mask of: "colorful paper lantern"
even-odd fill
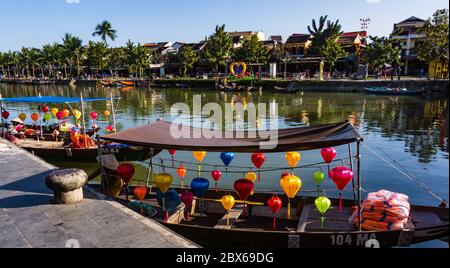
[[[228,179],[228,168],[232,161],[233,161],[234,157],[234,153],[230,152],[222,152],[220,155],[220,157],[226,168],[226,179]]]
[[[315,201],[315,204],[317,209],[321,215],[321,223],[323,229],[324,227],[324,220],[325,220],[324,216],[331,206],[331,201],[326,197],[320,196],[322,197],[318,197]]]
[[[320,186],[323,182],[325,179],[325,174],[322,172],[315,172],[313,175],[313,179],[317,186],[320,187]]]
[[[122,164],[117,167],[117,172],[118,174],[126,184],[130,183],[135,173],[135,167],[131,164]]]
[[[28,116],[24,113],[22,113],[18,116],[20,120],[21,119],[23,121],[25,121],[27,117]]]
[[[50,112],[49,111],[49,107],[46,105],[42,106],[41,112],[42,111],[44,113]]]
[[[198,176],[201,176],[201,162],[203,161],[207,154],[205,151],[195,151],[194,150],[193,155],[196,160],[198,164]]]
[[[177,173],[180,178],[181,182],[181,187],[183,190],[184,186],[184,179],[187,173],[187,169],[185,168],[183,164],[181,164],[181,166],[177,168]]]
[[[76,109],[75,109],[72,111],[73,115],[77,121],[80,120],[80,119],[82,115],[82,113]]]
[[[135,187],[134,192],[133,192],[135,197],[136,197],[137,200],[142,201],[144,200],[147,195],[148,191],[146,187],[142,186],[138,186],[140,187]]]
[[[266,155],[263,153],[253,153],[251,159],[254,165],[258,170],[258,182],[262,181],[261,180],[261,177],[260,170],[266,160]]]
[[[110,125],[111,126],[107,126],[106,129],[107,132],[113,132],[114,131],[114,127]]]
[[[194,195],[199,198],[204,196],[207,192],[209,188],[209,182],[207,179],[201,178],[195,178],[191,183],[191,190]]]
[[[46,113],[45,115],[44,113],[43,119],[44,117],[44,121],[49,122],[51,119],[51,114],[50,113]]]
[[[56,117],[58,112],[59,112],[59,109],[57,108],[52,108],[51,110],[51,114],[55,115],[53,116]]]
[[[215,182],[215,189],[217,193],[218,191],[218,183],[220,180],[222,176],[222,172],[218,170],[215,170],[211,172],[211,176]]]
[[[269,207],[272,211],[274,215],[272,216],[274,217],[273,222],[273,229],[276,229],[276,221],[277,215],[282,206],[282,200],[276,195],[273,196],[273,197],[269,199],[267,203]]]
[[[302,182],[300,178],[294,175],[290,175],[282,178],[280,182],[281,189],[282,189],[288,198],[288,201],[287,216],[289,220],[291,215],[290,206],[290,199],[295,198],[295,197],[300,190],[302,186]]]
[[[171,212],[177,209],[178,207],[182,202],[180,196],[175,190],[171,189],[164,193],[163,193],[159,190],[156,191],[157,197],[157,201],[160,206],[165,214],[165,221],[168,222],[168,218],[169,212]]]
[[[222,206],[223,206],[227,213],[227,225],[229,226],[230,224],[229,213],[234,206],[235,204],[235,200],[233,196],[229,195],[226,195],[222,197],[221,202]]]
[[[256,174],[253,172],[248,172],[246,175],[246,179],[254,183],[257,179],[257,174]]]
[[[6,120],[9,118],[10,114],[8,111],[3,111],[2,114],[2,118]]]
[[[289,164],[291,168],[295,168],[300,160],[301,160],[301,157],[300,153],[296,152],[289,152],[285,154],[285,158],[288,163]]]
[[[108,110],[105,110],[103,114],[104,114],[105,117],[109,117],[111,114],[112,113]]]
[[[332,180],[340,191],[340,210],[342,213],[342,193],[353,178],[354,174],[353,171],[343,166],[339,166],[331,170],[329,175]]]
[[[329,164],[334,161],[335,157],[336,159],[337,154],[336,150],[333,148],[325,148],[321,150],[321,154],[325,162]]]
[[[187,220],[190,220],[190,210],[191,208],[195,197],[194,196],[191,191],[187,191],[181,194],[181,199],[187,210]]]
[[[56,118],[59,120],[63,120],[65,116],[65,115],[64,111],[59,111],[58,113],[57,111]]]
[[[92,119],[93,120],[97,120],[98,116],[98,113],[95,111],[94,111],[90,113],[90,115]]]
[[[68,109],[64,109],[62,110],[64,117],[64,118],[68,118],[70,115],[70,111]]]
[[[31,119],[35,122],[37,122],[39,119],[39,114],[38,113],[34,113],[31,115]]]
[[[171,155],[172,163],[172,167],[175,167],[174,161],[174,157],[177,151],[175,150],[168,150],[169,154]]]
[[[254,189],[254,183],[246,179],[239,179],[241,180],[237,180],[234,184],[234,188],[241,200],[246,201],[247,201],[248,197],[253,193]]]
[[[154,179],[154,183],[155,183],[162,193],[166,193],[170,188],[172,184],[173,180],[173,176],[167,173],[162,173],[160,174],[155,175]]]

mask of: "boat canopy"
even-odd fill
[[[207,129],[209,137],[205,137],[204,129],[185,126],[178,128],[183,138],[174,138],[171,134],[172,123],[162,120],[154,123],[133,128],[100,137],[102,139],[108,141],[139,146],[149,147],[157,149],[170,149],[184,151],[234,152],[236,153],[265,152],[284,152],[296,150],[312,150],[348,144],[364,140],[349,122],[311,127],[304,127],[266,131],[262,137],[249,137],[248,133],[244,132],[212,131]],[[260,146],[261,142],[266,142],[274,138],[278,139],[276,147],[271,149],[265,149]],[[262,136],[258,134],[254,136]]]
[[[111,100],[108,98],[82,98],[84,99],[79,98],[65,97],[43,96],[33,96],[31,97],[26,97],[4,98],[0,98],[0,102],[17,103],[51,103],[56,104],[61,103],[80,103],[81,101],[86,102],[91,102],[102,101]]]

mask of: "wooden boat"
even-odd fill
[[[88,148],[76,148],[71,146],[70,142],[64,141],[41,141],[26,139],[24,140],[19,140],[18,146],[47,161],[60,162],[71,162],[96,163],[99,149],[96,145]],[[119,162],[126,161],[144,161],[150,157],[150,149],[138,146],[133,146],[111,143],[113,144],[103,144],[101,147],[102,154],[113,154]]]
[[[448,208],[417,206],[411,206],[411,216],[406,228],[395,231],[359,231],[357,226],[349,223],[348,219],[356,205],[353,200],[343,200],[344,207],[342,213],[337,206],[333,207],[327,212],[323,227],[321,221],[321,215],[316,211],[314,203],[315,197],[300,196],[290,200],[295,212],[289,220],[286,216],[287,207],[283,207],[278,214],[276,229],[273,229],[273,213],[266,205],[250,205],[259,203],[265,204],[272,194],[256,193],[250,198],[248,207],[244,209],[243,205],[235,207],[230,213],[230,225],[226,225],[226,213],[221,204],[211,200],[218,200],[232,191],[217,191],[210,190],[203,199],[198,199],[190,210],[190,219],[187,218],[187,211],[184,205],[180,204],[177,209],[171,212],[167,222],[164,214],[156,200],[156,194],[152,191],[144,202],[158,210],[158,214],[153,218],[175,232],[205,247],[236,248],[285,248],[289,247],[298,248],[340,248],[344,247],[353,248],[359,247],[364,248],[369,246],[371,240],[376,240],[382,248],[401,246],[406,247],[414,244],[447,237],[449,235]],[[124,194],[115,199],[123,204],[128,205]],[[189,189],[175,188],[177,192],[181,193]],[[331,199],[333,204],[338,204],[339,200]],[[237,201],[239,196],[234,194]],[[91,186],[98,190],[98,186]],[[129,191],[133,193],[133,188]]]
[[[370,94],[383,95],[390,95],[409,96],[413,96],[422,95],[428,91],[425,89],[415,89],[415,90],[403,88],[399,88],[379,87],[367,87],[363,89],[366,93]]]
[[[117,82],[112,80],[100,80],[102,81],[98,81],[98,82],[101,86],[108,87],[115,87],[117,84]]]
[[[209,190],[202,198],[197,198],[191,210],[191,219],[187,218],[183,203],[173,210],[166,220],[160,208],[157,220],[170,229],[203,246],[222,247],[277,248],[301,248],[366,247],[372,245],[383,247],[406,246],[416,243],[447,237],[449,233],[448,208],[440,207],[411,206],[411,211],[406,225],[400,230],[392,230],[366,231],[362,230],[362,216],[358,212],[356,224],[349,224],[349,217],[355,211],[362,211],[361,189],[360,148],[363,139],[349,122],[317,126],[275,130],[270,131],[269,136],[277,134],[278,141],[275,147],[263,148],[259,145],[262,137],[233,139],[227,139],[233,134],[247,138],[246,133],[225,133],[220,130],[210,133],[217,138],[175,139],[170,134],[172,124],[163,120],[151,124],[100,137],[104,141],[124,143],[162,149],[171,149],[181,151],[198,151],[248,153],[259,152],[268,153],[313,150],[356,143],[357,152],[355,156],[355,177],[353,177],[356,191],[354,200],[343,200],[343,210],[338,209],[340,200],[331,199],[333,207],[325,214],[326,219],[323,226],[319,214],[315,208],[315,200],[321,191],[314,190],[314,196],[304,196],[300,193],[290,200],[292,214],[290,218],[287,217],[287,198],[282,194],[284,206],[280,212],[277,227],[273,229],[273,214],[265,204],[274,193],[255,192],[247,201],[248,209],[238,204],[229,212],[230,224],[226,224],[227,220],[226,212],[218,201],[221,197],[235,191],[223,190],[218,192]],[[202,129],[191,127],[183,130],[195,137],[202,137]],[[158,208],[153,193],[144,202]],[[188,189],[174,188],[179,194]],[[345,160],[337,159],[333,163],[343,164]],[[325,167],[328,163],[320,163],[318,167]],[[118,200],[128,204],[121,196]],[[239,200],[238,196],[234,194],[235,199]]]
[[[128,86],[126,87],[134,86],[136,85],[135,81],[123,80],[122,80],[118,82],[121,86]]]
[[[297,87],[292,83],[290,83],[287,87],[283,87],[275,86],[274,89],[275,89],[277,93],[294,93],[299,91],[300,89]]]

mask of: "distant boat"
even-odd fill
[[[413,96],[422,95],[428,91],[425,89],[418,89],[414,90],[405,88],[399,88],[379,87],[367,87],[363,89],[365,90],[364,91],[369,94],[384,95],[398,95]]]
[[[295,84],[291,83],[286,87],[282,87],[276,86],[274,87],[277,92],[284,93],[294,93],[300,90],[299,89],[299,88],[294,87],[294,85]]]
[[[127,87],[131,86],[135,86],[136,82],[135,84],[135,81],[127,81],[121,80],[123,81],[119,81],[119,84],[122,86],[129,86]]]

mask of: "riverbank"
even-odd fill
[[[0,176],[0,240],[0,247],[7,248],[62,248],[78,244],[82,248],[194,248],[198,246],[183,238],[150,219],[144,217],[115,202],[87,187],[83,188],[85,199],[76,205],[54,205],[50,203],[53,194],[45,185],[45,177],[57,168],[0,138],[0,169],[4,171]]]
[[[246,79],[232,81],[239,86],[248,86],[252,85],[256,87],[262,87],[263,91],[274,90],[276,87],[281,88],[285,88],[290,85],[291,90],[311,91],[320,92],[363,92],[364,87],[399,87],[413,89],[426,88],[431,94],[438,95],[448,96],[449,90],[449,80],[431,80],[411,78],[406,78],[399,81],[383,80],[343,80],[326,80],[322,81],[316,80],[293,80],[271,79],[250,80]],[[184,78],[180,79],[156,79],[151,81],[136,79],[127,79],[137,84],[146,81],[153,87],[172,88],[186,87],[200,89],[216,89],[216,79],[195,79]],[[102,79],[94,79],[86,80],[82,79],[76,80],[26,80],[15,79],[11,80],[2,80],[3,83],[16,84],[28,84],[32,85],[53,84],[68,84],[72,81],[75,85],[86,86],[96,86]],[[117,81],[125,80],[124,78]]]

